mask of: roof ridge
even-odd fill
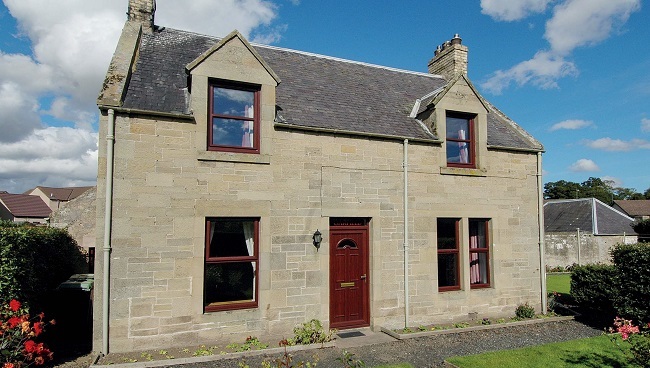
[[[364,66],[382,69],[395,72],[415,75],[427,77],[431,78],[444,79],[444,77],[440,75],[414,71],[381,65],[358,61],[320,54],[276,46],[267,45],[253,42],[249,42],[252,46],[266,48],[274,50],[290,52],[302,55],[315,57],[329,60],[354,64]],[[195,32],[176,29],[177,28],[159,27],[160,31],[166,29],[189,34],[205,37],[211,39],[220,40],[225,37],[219,37],[207,35]]]

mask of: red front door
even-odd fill
[[[368,227],[366,219],[332,219],[330,226],[330,327],[335,328],[349,328],[369,326],[369,276]]]

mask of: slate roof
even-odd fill
[[[39,196],[20,194],[0,193],[0,201],[14,217],[37,218],[45,218],[49,217],[51,210],[43,201]]]
[[[549,200],[544,205],[544,210],[545,232],[549,233],[558,232],[576,232],[577,228],[585,232],[589,232],[595,235],[612,235],[633,234],[635,233],[631,226],[634,220],[631,218],[595,198],[583,198],[579,199]]]
[[[94,186],[74,187],[66,187],[60,188],[52,187],[38,186],[34,189],[39,189],[52,200],[65,201],[69,201],[79,196]],[[33,190],[28,191],[33,193]]]
[[[650,216],[650,200],[615,200],[614,203],[624,211],[628,215],[634,217],[639,216]]]
[[[282,81],[276,90],[276,103],[280,109],[279,114],[285,124],[299,126],[377,134],[416,139],[437,139],[425,126],[409,116],[416,100],[447,84],[441,76],[395,69],[263,45],[251,44]],[[123,102],[123,108],[178,114],[190,116],[186,105],[185,90],[188,86],[185,66],[218,42],[219,38],[211,37],[183,31],[160,27],[151,34],[142,34],[138,59]],[[488,114],[488,146],[493,146],[533,150],[543,150],[542,145],[526,133],[516,124],[496,110]]]

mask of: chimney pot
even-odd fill
[[[451,44],[455,45],[458,44],[458,45],[462,44],[462,40],[459,35],[459,34],[456,33],[452,39],[451,42]]]

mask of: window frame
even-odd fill
[[[469,114],[457,112],[447,112],[445,117],[446,123],[445,146],[446,156],[446,162],[448,167],[467,168],[477,168],[476,155],[476,141],[475,126],[476,116]],[[469,163],[451,162],[448,161],[447,142],[465,143],[469,146],[468,155]],[[446,124],[449,117],[467,120],[469,133],[467,139],[463,140],[456,138],[448,138],[448,132],[449,124]]]
[[[490,260],[490,223],[490,219],[484,218],[469,218],[468,222],[470,234],[469,233],[468,244],[469,259],[470,287],[472,289],[487,288],[491,287]],[[485,268],[487,283],[471,283],[471,270],[472,254],[482,254],[480,253],[487,255],[485,257],[486,261]],[[485,248],[471,248],[471,239],[472,223],[478,223],[483,223],[485,234]],[[479,264],[479,273],[480,271],[480,262]],[[476,260],[480,260],[479,256]]]
[[[437,235],[436,239],[437,253],[437,263],[438,269],[440,266],[440,255],[444,255],[449,254],[456,255],[456,262],[455,267],[456,275],[456,285],[444,286],[440,286],[440,278],[438,275],[438,291],[441,292],[461,290],[460,267],[461,263],[460,256],[461,258],[460,245],[460,226],[461,218],[446,218],[442,217],[436,219],[437,223],[437,234],[439,234],[440,229],[439,228],[439,220],[445,219],[450,220],[454,220],[455,234],[455,248],[451,249],[441,249],[439,246],[439,235]]]
[[[207,151],[215,151],[239,153],[260,154],[260,125],[261,105],[260,101],[261,95],[261,86],[250,84],[230,81],[218,80],[210,80],[208,84],[208,97],[209,101],[208,105],[207,144]],[[228,119],[242,121],[252,121],[254,134],[253,141],[253,147],[222,145],[213,144],[213,122],[214,118]],[[254,112],[254,117],[252,118],[234,115],[214,114],[214,88],[222,88],[250,92],[254,92],[254,100],[253,104]]]
[[[259,244],[259,226],[260,218],[254,217],[207,217],[205,221],[205,243],[203,293],[203,306],[204,312],[212,312],[233,310],[257,308],[259,304]],[[223,302],[217,305],[208,305],[206,301],[205,289],[206,285],[206,279],[205,274],[208,264],[240,263],[247,262],[255,263],[254,272],[254,293],[252,301],[234,302]],[[243,256],[213,257],[210,256],[210,227],[211,223],[219,221],[252,221],[254,224],[254,235],[253,256]]]

